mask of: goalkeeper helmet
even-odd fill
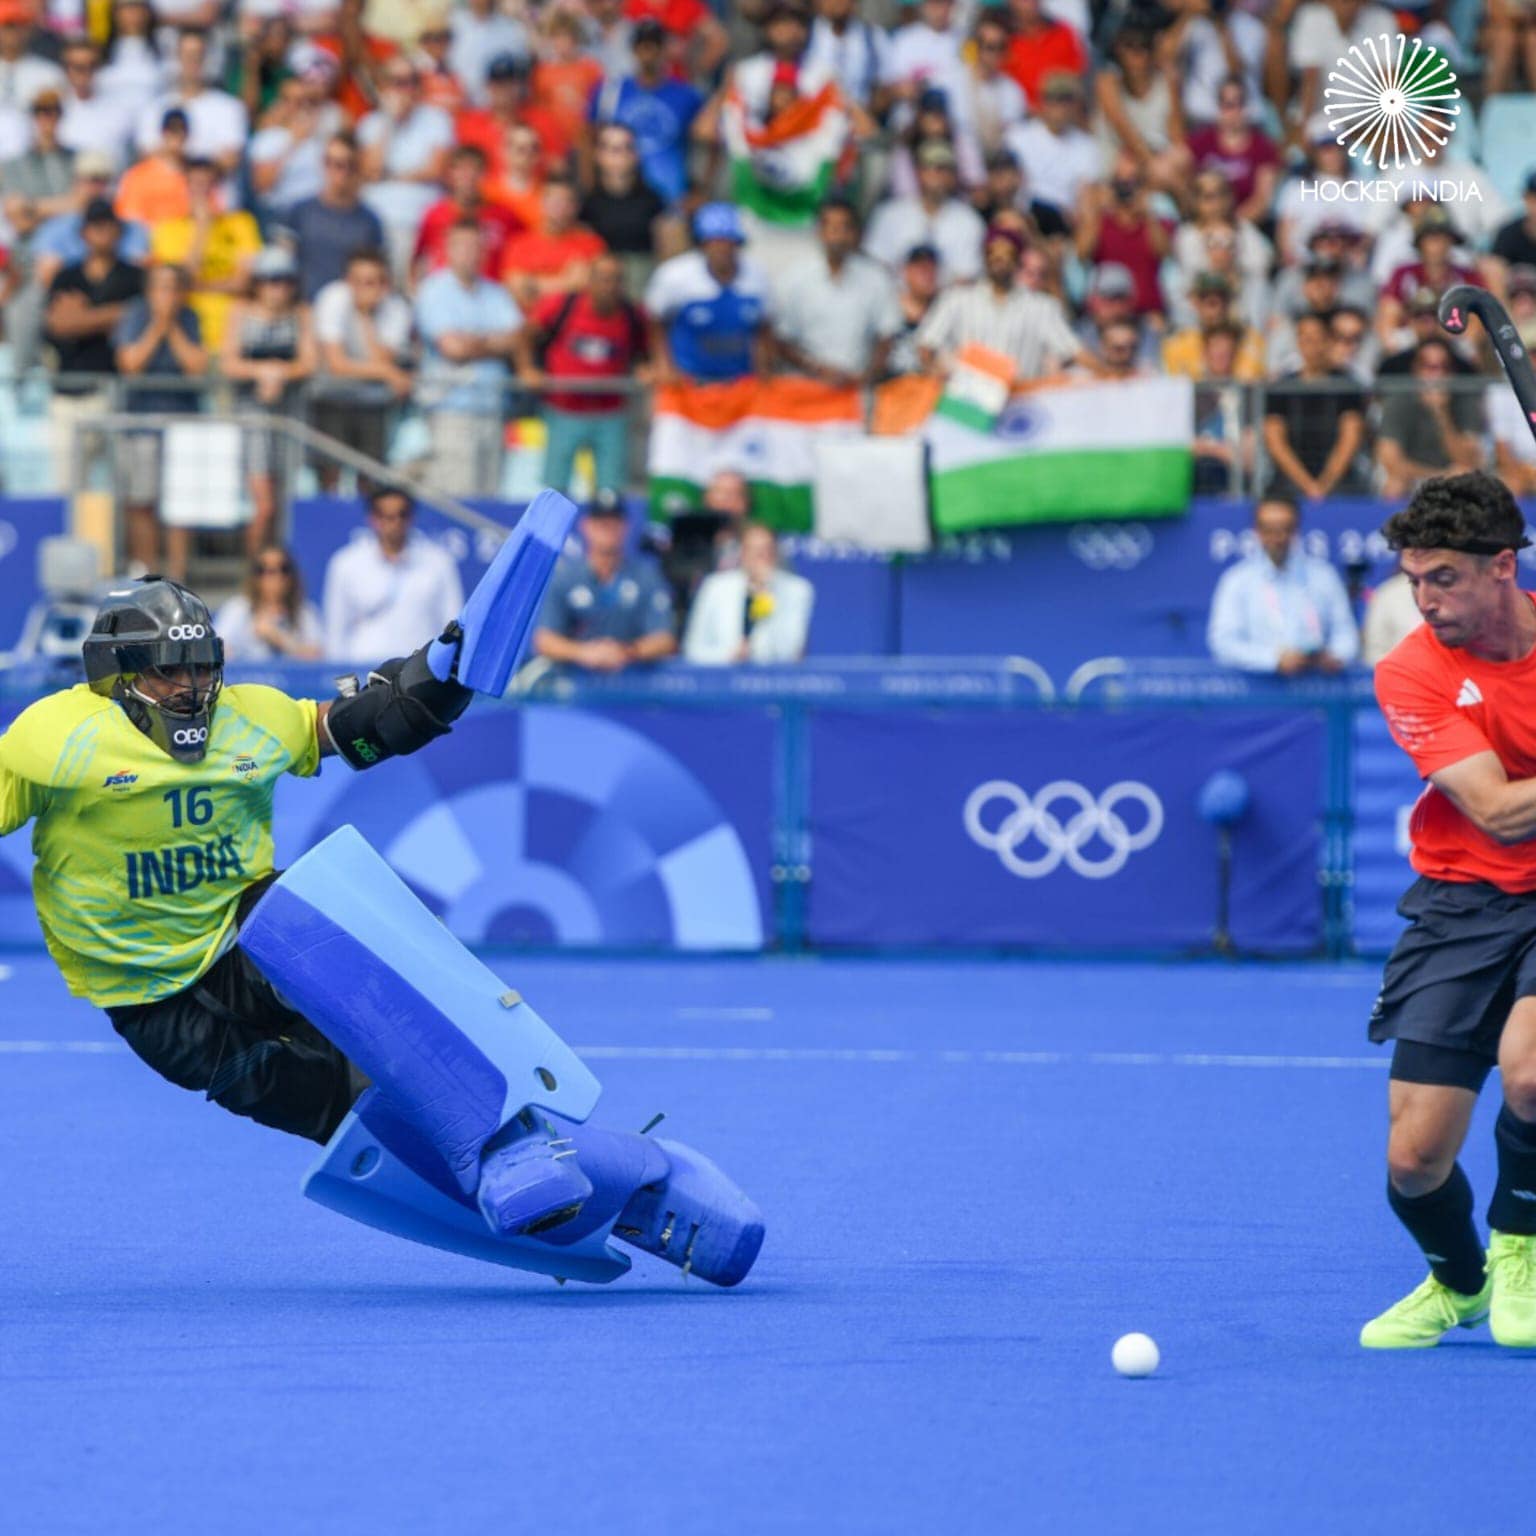
[[[85,670],[92,692],[118,700],[134,725],[170,756],[180,762],[197,763],[205,754],[213,709],[222,684],[224,653],[207,607],[195,593],[170,580],[152,576],[131,587],[110,592],[82,646]]]

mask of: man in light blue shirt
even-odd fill
[[[472,216],[450,228],[446,242],[446,266],[422,281],[416,300],[416,324],[426,348],[419,389],[420,401],[429,413],[433,445],[433,484],[453,496],[496,496],[500,486],[507,401],[505,391],[515,337],[522,324],[521,311],[504,288],[481,277],[484,236]]]
[[[1336,570],[1326,561],[1305,554],[1297,544],[1298,509],[1291,500],[1272,496],[1259,503],[1253,523],[1261,550],[1224,572],[1215,589],[1208,628],[1208,644],[1214,660],[1223,665],[1250,671],[1292,676],[1312,671],[1334,674],[1356,660],[1360,645],[1346,590]]]

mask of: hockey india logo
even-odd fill
[[[1323,112],[1339,144],[1364,165],[1388,172],[1422,165],[1447,143],[1462,109],[1457,78],[1444,55],[1437,48],[1401,34],[1382,34],[1352,45],[1328,76]]]

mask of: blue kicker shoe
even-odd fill
[[[593,1194],[593,1185],[577,1163],[575,1146],[569,1138],[557,1135],[554,1125],[543,1116],[526,1108],[488,1142],[483,1153],[476,1201],[492,1231],[508,1237],[539,1235],[573,1220]]]

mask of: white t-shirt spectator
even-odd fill
[[[950,199],[931,215],[917,197],[887,200],[876,209],[865,232],[864,249],[894,273],[899,272],[913,246],[932,244],[939,252],[941,281],[947,282],[972,279],[981,272],[985,225],[977,211],[958,199]]]
[[[350,358],[360,361],[367,355],[359,316],[350,287],[343,277],[328,284],[317,294],[313,308],[313,322],[317,342],[339,344]],[[380,343],[395,357],[403,356],[409,346],[412,328],[412,312],[407,300],[391,292],[381,302],[374,316],[374,327]],[[355,381],[340,381],[326,390],[331,395],[348,393]],[[366,392],[374,392],[378,387],[363,381],[361,387]]]
[[[77,154],[92,151],[108,155],[120,170],[130,157],[131,141],[134,125],[133,115],[123,109],[121,104],[104,96],[97,90],[89,98],[67,97],[58,133],[60,143]]]
[[[818,251],[787,270],[778,289],[776,327],[779,335],[821,364],[861,377],[868,369],[877,344],[902,334],[903,321],[894,280],[882,264],[858,251],[849,256],[835,277],[823,252]]]
[[[135,123],[148,104],[160,96],[166,88],[168,68],[165,58],[153,50],[145,39],[125,36],[117,41],[110,56],[98,72],[95,83],[96,92],[114,105]]]
[[[53,90],[64,96],[66,88],[66,75],[59,65],[31,54],[24,55],[11,63],[0,59],[0,106],[9,107],[23,114],[27,113],[35,96],[45,90]]]
[[[1041,119],[1031,119],[1012,128],[1005,137],[1006,147],[1013,152],[1023,170],[1026,188],[1033,199],[1053,205],[1067,214],[1072,214],[1082,187],[1105,178],[1106,168],[1102,147],[1090,133],[1074,126],[1060,136],[1053,134]]]
[[[891,44],[889,35],[882,29],[855,15],[840,36],[825,18],[819,17],[814,22],[804,60],[828,71],[837,81],[845,96],[867,107],[875,87],[885,80]]]
[[[265,197],[274,210],[282,211],[305,199],[319,195],[323,184],[323,162],[326,144],[333,133],[343,126],[340,109],[328,104],[315,131],[295,147],[292,133],[287,128],[275,127],[262,130],[252,138],[248,154],[253,165],[285,160],[274,185]]]
[[[436,185],[391,179],[421,170],[438,150],[452,146],[455,137],[452,118],[440,108],[425,104],[415,106],[402,122],[393,122],[382,112],[374,111],[360,121],[357,132],[358,143],[366,149],[385,143],[385,179],[364,188],[365,201],[386,225],[397,226],[418,223],[427,209],[443,195]]]
[[[527,59],[533,53],[528,33],[522,23],[495,9],[486,19],[479,17],[461,5],[453,11],[451,21],[453,35],[449,53],[449,66],[473,102],[483,105],[485,98],[485,84],[490,63],[502,54]]]
[[[399,558],[388,559],[371,533],[355,539],[330,558],[324,583],[324,634],[327,659],[370,665],[408,652],[439,632],[462,611],[464,598],[457,565],[445,549],[418,533],[411,534]]]
[[[1184,33],[1181,64],[1183,108],[1187,121],[1194,123],[1214,123],[1218,116],[1218,98],[1221,82],[1233,73],[1216,24],[1207,16],[1192,17]],[[1250,106],[1249,118],[1255,118],[1262,99],[1262,73],[1268,45],[1268,30],[1262,21],[1248,12],[1230,8],[1226,18],[1227,34],[1242,62]]]
[[[164,115],[173,108],[181,109],[188,116],[189,130],[186,152],[189,158],[220,158],[244,148],[248,132],[248,115],[243,102],[226,92],[208,86],[195,97],[183,98],[179,92],[166,92],[142,109],[138,118],[135,142],[141,156],[152,153],[162,141]]]
[[[1395,36],[1399,29],[1393,13],[1377,5],[1366,5],[1360,10],[1348,35],[1341,30],[1332,7],[1321,0],[1308,0],[1295,14],[1290,25],[1289,54],[1291,67],[1298,72],[1312,67],[1326,72],[1335,67],[1351,46],[1382,35]],[[1370,58],[1369,51],[1361,48],[1368,62]]]

